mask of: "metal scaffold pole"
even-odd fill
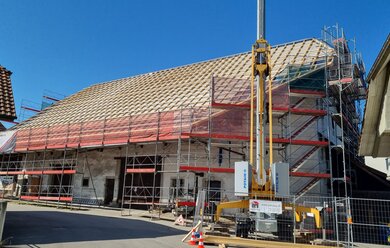
[[[262,186],[264,183],[263,167],[265,163],[264,154],[265,145],[264,138],[264,128],[263,103],[264,99],[263,95],[263,85],[260,85],[261,83],[260,77],[263,77],[262,83],[265,81],[265,75],[256,75],[256,169],[258,177],[257,180]],[[265,38],[264,26],[265,18],[264,12],[265,0],[258,0],[257,21],[257,40],[262,39],[260,38]],[[260,62],[258,57],[256,57],[256,63]]]
[[[269,61],[269,51],[270,47],[265,39],[265,0],[258,0],[257,19],[257,39],[252,51],[252,60],[253,66],[252,66],[251,97],[251,114],[250,161],[251,165],[254,166],[253,155],[253,136],[252,134],[253,130],[254,94],[254,80],[256,87],[256,145],[256,161],[257,183],[262,186],[266,184],[267,180],[267,174],[265,170],[266,159],[266,140],[265,131],[267,123],[267,118],[272,119],[272,114],[271,110],[268,117],[266,92],[267,84],[266,79],[270,70]],[[270,133],[269,142],[272,151],[272,120],[270,122]],[[269,84],[269,103],[272,104],[271,81],[270,77]],[[270,163],[272,163],[272,152],[270,152]]]
[[[91,183],[92,185],[95,198],[100,208],[100,203],[99,199],[97,195],[96,189],[93,178],[92,173],[90,167],[90,165],[88,161],[88,156],[86,152],[85,157],[85,159],[86,163],[90,178],[91,178]]]
[[[179,117],[180,122],[178,139],[177,152],[176,157],[177,155],[176,177],[176,181],[174,186],[176,189],[177,190],[173,190],[173,197],[175,202],[175,217],[178,217],[178,204],[176,204],[178,202],[180,186],[180,170],[181,158],[182,138],[182,131],[183,112],[183,108],[184,107],[180,106],[180,110]]]
[[[63,153],[63,158],[61,164],[61,168],[62,172],[60,178],[60,183],[58,193],[59,193],[58,196],[57,207],[58,209],[59,205],[61,197],[62,188],[63,184],[64,170],[65,169],[64,166],[65,161],[67,153],[67,149],[65,147]]]
[[[126,177],[127,179],[126,173],[129,148],[130,144],[130,140],[131,128],[130,130],[131,124],[131,115],[129,115],[127,125],[127,137],[125,155],[124,161],[123,176],[122,188],[121,207],[121,214],[123,217],[123,211],[125,203],[126,185]],[[130,214],[130,208],[129,210],[129,216]]]
[[[154,209],[157,208],[158,214],[158,218],[160,218],[160,207],[159,202],[156,207],[155,205],[156,195],[158,191],[157,189],[156,191],[156,179],[157,173],[162,173],[158,171],[157,165],[161,164],[160,163],[158,154],[159,152],[158,148],[159,144],[160,129],[161,119],[161,112],[158,112],[157,123],[156,137],[153,162],[154,171],[153,173],[152,192],[152,196],[151,211],[153,214]]]
[[[263,38],[263,39],[267,38],[265,36],[265,0],[258,0],[257,3],[258,8],[257,11],[257,39]]]

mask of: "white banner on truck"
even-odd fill
[[[258,200],[251,199],[249,203],[249,208],[250,212],[257,212],[271,214],[282,214],[282,202],[278,201]]]
[[[235,196],[249,196],[250,191],[251,187],[252,176],[251,172],[252,168],[247,161],[241,161],[239,162],[235,162],[235,167],[234,182],[235,188],[234,186]]]

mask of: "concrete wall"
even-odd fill
[[[184,196],[188,197],[188,192],[194,189],[197,180],[198,189],[207,188],[208,181],[216,180],[221,182],[221,189],[226,192],[221,195],[222,199],[229,200],[235,199],[233,194],[234,188],[234,175],[226,173],[204,173],[203,178],[193,172],[182,172],[177,175],[178,165],[208,167],[208,156],[206,144],[198,141],[187,141],[180,143],[181,156],[179,160],[177,156],[178,146],[178,141],[153,144],[132,144],[127,147],[108,147],[100,149],[81,149],[77,155],[71,151],[67,152],[65,158],[77,158],[77,173],[74,177],[74,197],[84,199],[97,199],[103,202],[105,195],[106,179],[115,179],[113,203],[117,202],[118,191],[122,188],[120,181],[121,158],[137,156],[153,156],[158,153],[162,158],[161,185],[155,185],[161,188],[160,202],[169,202],[171,181],[178,178],[184,180],[183,188]],[[218,146],[226,148],[222,150],[214,145],[211,151],[210,167],[233,168],[236,161],[247,160],[249,152],[246,142],[234,142],[228,145],[226,141],[217,141],[224,144]],[[300,146],[288,145],[287,158],[277,149],[284,147],[279,144],[274,144],[273,162],[288,162],[292,165],[311,149],[311,146]],[[326,172],[325,156],[326,148],[320,148],[300,166],[299,171]],[[282,129],[278,120],[279,116],[274,116],[274,137],[281,137],[285,138],[289,136],[289,132],[293,133],[307,122],[312,116],[305,116],[291,115],[288,123],[293,123],[288,131]],[[326,127],[324,122],[320,117],[294,139],[302,139],[319,140],[318,132],[322,132]],[[296,178],[290,178],[291,194],[296,193],[309,182],[311,178]],[[64,152],[56,151],[48,154],[38,153],[28,155],[28,159],[41,159],[46,158],[59,159],[64,158]],[[308,194],[327,194],[326,180],[321,180]],[[307,108],[315,106],[317,100],[309,98],[302,103],[300,107]],[[82,186],[83,178],[89,178],[89,185],[85,187]],[[43,178],[43,184],[50,184],[49,177]],[[266,164],[270,163],[267,158]]]
[[[99,201],[103,201],[105,196],[106,179],[115,179],[114,190],[114,197],[113,202],[117,201],[117,198],[119,186],[119,179],[120,161],[119,157],[123,156],[123,149],[115,148],[106,148],[99,151],[96,150],[84,153],[79,155],[77,169],[80,173],[75,175],[74,182],[74,197],[95,199],[95,191]],[[83,178],[89,178],[89,183],[88,187],[83,187],[82,182]]]

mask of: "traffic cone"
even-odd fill
[[[203,234],[204,233],[200,232],[199,243],[198,244],[198,248],[204,248],[204,245]]]
[[[188,244],[191,245],[195,246],[196,244],[195,229],[192,229],[191,239],[189,240]]]

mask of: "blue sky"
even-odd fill
[[[58,0],[54,1],[8,0],[0,0],[0,64],[6,67],[13,72],[12,80],[18,113],[22,99],[29,99],[40,103],[44,89],[68,95],[76,92],[92,84],[191,63],[241,52],[249,50],[256,37],[256,0],[109,0]],[[271,44],[278,44],[303,38],[320,37],[322,27],[339,23],[345,30],[348,37],[356,37],[358,50],[362,52],[368,70],[371,67],[390,29],[390,1],[386,0],[328,0],[324,1],[304,0],[267,0],[267,38]]]

